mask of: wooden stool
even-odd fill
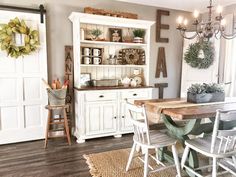
[[[67,108],[70,106],[68,105],[52,106],[48,105],[44,107],[47,109],[48,109],[48,117],[46,130],[45,139],[45,143],[44,148],[48,147],[47,146],[48,138],[63,137],[67,136],[68,144],[71,145],[70,133],[69,130],[68,121],[66,113],[66,108]],[[63,135],[52,135],[57,131],[62,131],[60,130],[50,130],[50,125],[58,125],[60,124],[64,125],[64,128]],[[52,118],[52,111],[55,110],[63,110],[63,118]]]

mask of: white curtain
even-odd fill
[[[221,63],[220,70],[221,80],[223,83],[227,83],[225,86],[225,90],[227,98],[228,97],[236,97],[236,38],[232,39],[234,40],[227,40],[223,39],[221,45]],[[234,30],[234,15],[232,14],[228,14],[230,15],[225,16],[227,23],[226,33],[232,33]]]

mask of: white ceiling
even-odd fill
[[[203,12],[207,11],[207,8],[206,8],[209,4],[209,0],[116,0],[119,1],[132,3],[145,5],[166,8],[173,9],[181,10],[188,11],[200,10],[198,11]],[[218,5],[227,6],[229,5],[236,4],[236,0],[213,0],[213,5],[217,6]]]

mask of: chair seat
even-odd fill
[[[150,130],[149,132],[151,144],[149,146],[148,143],[148,142],[139,143],[138,138],[139,137],[135,136],[133,138],[136,143],[144,146],[148,146],[149,148],[159,148],[163,147],[170,146],[176,143],[176,139],[173,138],[169,136],[165,133],[161,131],[155,130]]]
[[[219,148],[220,140],[218,139],[216,139],[215,149],[213,153],[210,152],[211,148],[211,146],[212,136],[207,136],[203,138],[199,138],[188,140],[185,141],[185,145],[189,146],[190,148],[207,156],[211,157],[222,158],[232,155],[232,154],[223,153],[219,153],[217,152]],[[222,146],[224,146],[223,144]]]

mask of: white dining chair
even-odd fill
[[[138,106],[128,103],[127,102],[126,107],[130,114],[130,120],[133,124],[134,128],[133,145],[130,153],[126,168],[126,171],[128,171],[133,158],[135,153],[136,148],[140,148],[144,154],[144,160],[140,156],[139,158],[143,163],[144,161],[144,177],[147,177],[149,173],[157,172],[171,167],[176,166],[177,173],[178,177],[181,177],[180,166],[178,155],[176,149],[176,139],[175,139],[171,137],[166,134],[156,130],[149,130],[149,126],[145,108],[144,106]],[[162,162],[158,160],[157,155],[154,157],[153,155],[149,154],[149,150],[154,149],[157,153],[159,148],[167,147],[171,146],[175,163],[176,164],[167,166]],[[155,160],[157,164],[162,166],[163,167],[154,169],[149,163],[149,157],[150,157]]]
[[[191,173],[197,176],[202,177],[202,175],[196,172],[196,170],[186,165],[186,161],[190,150],[191,149],[208,157],[212,159],[212,164],[198,168],[198,169],[202,169],[212,167],[212,172],[211,177],[215,177],[219,174],[225,173],[226,172],[217,173],[218,166],[220,166],[229,172],[230,172],[236,176],[235,170],[236,164],[235,156],[236,154],[236,147],[235,149],[236,141],[236,129],[234,128],[226,130],[221,128],[220,124],[226,123],[233,120],[236,120],[236,110],[231,110],[225,111],[217,110],[213,131],[212,135],[207,136],[202,138],[198,138],[184,141],[186,146],[182,157],[181,164],[181,168],[184,169],[184,168]],[[234,169],[230,168],[234,166]]]

